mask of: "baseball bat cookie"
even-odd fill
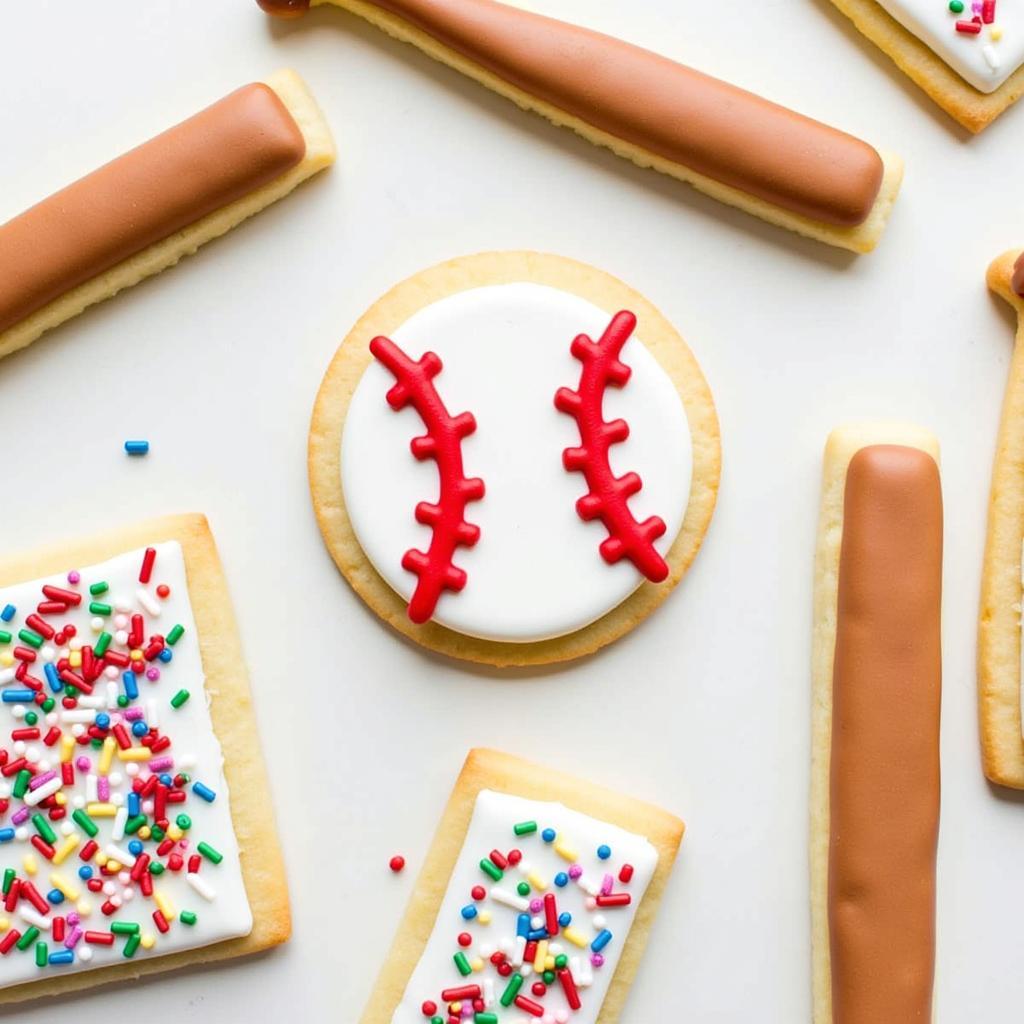
[[[1011,304],[1018,317],[1017,341],[1012,358],[996,448],[990,496],[986,548],[983,568],[978,651],[980,732],[985,775],[994,783],[1024,790],[1024,741],[1022,737],[1022,619],[1024,567],[1021,544],[1024,537],[1024,480],[1021,475],[1024,454],[1024,319],[1024,254],[1017,250],[1002,254],[990,265],[987,278],[990,289]]]
[[[971,132],[980,132],[1024,94],[1024,11],[1016,0],[831,0],[834,5],[853,21],[858,30],[886,53],[907,76],[923,89],[940,107]]]
[[[203,516],[182,514],[0,561],[0,1005],[45,997],[185,966],[255,953],[286,941],[290,932],[289,901],[245,670],[226,585],[212,536]]]
[[[664,317],[640,294],[608,274],[569,259],[527,251],[467,256],[423,271],[389,291],[351,330],[329,366],[315,404],[309,438],[309,473],[314,506],[329,552],[354,589],[383,620],[421,645],[449,655],[499,666],[544,664],[589,654],[629,631],[665,599],[696,556],[713,511],[720,471],[719,429],[711,394],[691,351]]]
[[[444,813],[391,950],[384,962],[360,1024],[449,1024],[453,1021],[476,1021],[485,1024],[555,1021],[565,1024],[616,1024],[638,967],[685,829],[681,820],[648,804],[496,751],[471,750]]]
[[[292,71],[279,71],[264,81],[246,85],[193,116],[61,190],[0,227],[0,358],[28,345],[44,333],[92,305],[172,265],[294,189],[296,185],[334,161],[334,146],[328,127],[304,82]]]
[[[644,167],[651,167],[684,181],[715,198],[775,224],[830,244],[859,252],[871,251],[882,233],[902,177],[902,160],[891,154],[881,154],[866,142],[657,54],[600,33],[489,0],[257,0],[265,11],[290,17],[326,1],[342,7],[517,103]]]
[[[926,431],[905,425],[876,424],[837,429],[826,446],[815,572],[811,816],[810,838],[814,1024],[872,1024],[931,1020],[935,946],[935,882],[940,793],[939,732],[941,677],[940,624],[943,519],[937,444]]]

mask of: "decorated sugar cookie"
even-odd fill
[[[878,45],[917,84],[950,115],[974,133],[982,130],[1024,94],[1024,8],[1015,0],[831,0],[852,21],[862,33]]]
[[[495,751],[472,750],[449,801],[392,948],[384,961],[360,1024],[449,1024],[453,1021],[512,1024],[526,1020],[582,1024],[616,1024],[637,969],[685,828],[670,814],[636,800]]]
[[[940,800],[941,607],[943,516],[937,442],[926,430],[905,424],[870,423],[836,429],[826,445],[815,569],[810,860],[812,920],[814,1024],[931,1021],[935,962],[936,866]]]
[[[432,268],[397,286],[366,313],[342,344],[327,372],[314,408],[309,451],[311,488],[318,519],[331,555],[356,591],[385,621],[425,646],[459,657],[500,665],[546,663],[590,653],[632,628],[663,600],[691,563],[711,519],[719,476],[718,426],[710,393],[690,350],[663,317],[638,293],[598,270],[563,258],[532,253],[494,253],[460,259]]]
[[[182,966],[252,953],[285,941],[290,929],[287,891],[245,675],[216,549],[203,517],[178,516],[0,562],[0,1005]]]
[[[1024,425],[1024,253],[1016,249],[999,256],[989,267],[987,280],[990,289],[1011,304],[1018,317],[1017,335],[1004,399],[994,461],[989,506],[987,538],[983,568],[978,646],[979,708],[984,772],[993,783],[1024,790],[1024,740],[1022,736],[1022,693],[1024,689],[1022,613],[1024,606],[1024,559],[1021,554],[1024,537]]]
[[[688,183],[716,199],[801,234],[857,252],[871,251],[881,236],[902,180],[902,160],[857,138],[664,57],[614,38],[494,0],[257,0],[266,12],[295,18],[311,6],[329,2],[354,13],[515,102],[644,167],[650,167]]]

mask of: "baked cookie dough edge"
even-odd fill
[[[224,234],[245,220],[289,193],[300,183],[333,163],[336,153],[331,132],[311,92],[297,73],[290,70],[280,70],[261,80],[276,92],[301,130],[306,142],[306,152],[300,163],[273,181],[143,250],[107,271],[72,289],[0,334],[0,359],[26,347],[47,331],[78,315],[87,308],[176,264],[182,257],[193,254],[204,244]]]
[[[364,313],[338,348],[323,379],[313,409],[308,448],[308,468],[313,505],[324,541],[335,563],[356,592],[378,616],[404,636],[429,649],[448,656],[502,668],[544,665],[590,655],[633,629],[667,598],[692,563],[708,528],[714,510],[721,470],[720,435],[716,411],[708,385],[692,352],[666,318],[638,292],[606,272],[565,257],[522,251],[484,253],[454,259],[424,270],[395,286]],[[373,569],[355,536],[345,508],[340,475],[341,437],[349,400],[371,357],[368,346],[374,335],[390,333],[420,309],[445,296],[475,287],[523,281],[543,284],[581,296],[611,314],[627,307],[639,316],[638,335],[675,383],[688,417],[693,447],[693,474],[689,502],[681,528],[666,556],[671,576],[662,584],[643,583],[631,596],[594,623],[566,636],[534,643],[495,642],[465,636],[432,622],[419,627],[408,620],[405,603]]]
[[[1003,403],[993,464],[981,589],[978,635],[978,704],[983,770],[991,783],[1024,790],[1024,744],[1021,719],[1021,558],[1024,535],[1024,343],[1024,299],[1014,293],[1011,282],[1019,250],[1011,250],[994,259],[987,272],[988,287],[1013,307],[1019,320]]]
[[[251,934],[188,951],[132,961],[0,989],[0,1005],[52,997],[113,982],[122,982],[195,964],[204,964],[260,952],[287,941],[291,932],[290,907],[284,863],[278,839],[248,681],[226,580],[206,517],[198,514],[181,514],[138,523],[84,539],[63,541],[26,553],[0,556],[0,587],[103,561],[133,549],[165,541],[179,541],[183,551],[191,606],[196,624],[212,722],[223,754],[233,825],[239,844],[243,879],[254,922]]]
[[[814,571],[812,651],[812,695],[809,859],[810,863],[813,1017],[814,1024],[832,1024],[831,973],[828,910],[828,869],[830,834],[830,782],[832,719],[832,683],[836,636],[839,563],[842,539],[846,472],[853,455],[862,448],[880,443],[918,448],[940,461],[937,441],[928,431],[915,425],[893,422],[873,422],[840,426],[831,433],[825,447]]]
[[[658,852],[658,862],[652,880],[638,910],[596,1024],[616,1024],[638,967],[686,826],[681,820],[663,810],[617,792],[500,752],[478,748],[470,751],[444,811],[391,948],[385,959],[359,1024],[389,1024],[428,941],[451,874],[457,862],[472,816],[477,793],[486,789],[537,800],[562,802],[567,807],[646,837]]]
[[[986,94],[974,88],[928,46],[884,10],[876,0],[829,0],[837,9],[852,21],[855,27],[893,61],[901,71],[925,92],[930,98],[963,127],[977,135],[1024,94],[1024,67],[1019,68],[994,92]]]
[[[692,169],[625,141],[511,84],[402,19],[363,0],[312,0],[311,6],[332,4],[364,19],[395,39],[411,44],[432,58],[471,78],[492,91],[510,100],[522,109],[533,111],[558,126],[569,128],[593,144],[603,147],[643,168],[650,168],[689,184],[701,192],[727,205],[741,209],[767,222],[827,244],[863,254],[874,250],[883,232],[903,179],[903,160],[894,153],[878,150],[884,165],[883,180],[872,210],[861,224],[851,227],[836,227],[789,211],[699,173]]]

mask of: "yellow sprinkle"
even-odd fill
[[[30,854],[26,854],[23,860],[23,866],[26,873],[32,876],[36,875],[38,871],[38,862],[34,855]]]
[[[53,887],[61,892],[68,900],[75,901],[79,898],[80,892],[69,883],[63,876],[55,872],[50,875],[50,882]]]
[[[156,937],[150,933],[144,933],[141,937],[140,943],[142,947],[147,950],[151,949],[156,945]]]
[[[175,917],[176,913],[173,905],[167,897],[160,892],[154,891],[153,896],[154,901],[168,922],[172,921]]]
[[[530,871],[526,876],[527,880],[534,889],[542,892],[547,889],[547,883],[545,879],[534,871]]]
[[[98,867],[102,867],[106,865],[108,858],[106,854],[101,851],[97,851],[94,855],[94,859]]]
[[[484,966],[484,962],[482,958],[476,956],[471,962],[471,966],[474,972],[478,972],[483,970]]]
[[[69,654],[69,663],[71,667],[76,668],[80,667],[82,662],[82,656],[80,651],[71,651]]]
[[[176,824],[172,823],[167,830],[167,837],[175,841],[179,840],[183,837],[184,833]]]
[[[92,906],[91,902],[87,899],[83,898],[77,902],[76,909],[81,916],[86,917],[91,914]]]
[[[56,849],[53,859],[54,865],[60,865],[75,851],[80,842],[80,838],[76,833],[65,838],[61,844]]]
[[[0,917],[0,933],[6,932],[10,926],[10,920],[6,917]]]
[[[58,805],[62,806],[66,804],[67,800],[67,796],[62,792],[57,792],[54,796],[55,801]]]
[[[143,651],[140,649],[135,649],[130,652],[130,658],[134,661],[138,661],[142,660],[143,656]]]
[[[1000,41],[1003,36],[1003,29],[996,27],[992,27],[990,30],[990,36],[993,41]]]
[[[86,811],[92,817],[115,817],[118,808],[113,803],[103,803],[98,802],[86,804]]]
[[[73,736],[69,734],[63,734],[61,738],[61,762],[66,763],[71,762],[76,744]]]
[[[548,940],[542,939],[538,941],[536,953],[533,966],[535,971],[540,975],[544,971],[547,958]]]
[[[578,858],[577,851],[561,840],[557,839],[554,844],[555,852],[565,860],[571,862],[575,862]]]
[[[149,825],[145,825],[140,827],[138,831],[138,837],[144,841],[148,840],[151,836],[151,829]]]
[[[561,933],[567,941],[571,942],[576,946],[582,948],[588,945],[588,942],[584,935],[575,928],[571,926],[562,929]]]
[[[123,866],[120,862],[110,858],[107,859],[106,866],[111,872],[118,872],[122,870]]]
[[[487,910],[483,910],[478,913],[477,921],[482,925],[487,925],[491,922],[492,918],[491,912]]]
[[[546,971],[551,971],[555,969],[555,957],[549,954],[546,959],[544,967]]]
[[[118,755],[121,761],[126,762],[138,762],[147,761],[151,759],[153,755],[149,748],[145,747],[133,747],[128,749],[119,750]],[[114,741],[112,737],[108,737],[109,742],[113,745]],[[103,742],[106,744],[107,740]]]
[[[114,737],[109,735],[104,739],[98,762],[98,771],[100,775],[108,775],[110,770],[113,755],[117,745]]]
[[[9,652],[0,653],[0,666],[9,667],[14,664],[14,655]]]

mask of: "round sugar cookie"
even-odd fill
[[[314,507],[328,550],[355,591],[386,622],[421,645],[447,655],[497,666],[539,665],[588,655],[627,632],[662,602],[692,562],[712,517],[720,473],[720,438],[713,400],[699,366],[679,334],[645,298],[617,279],[583,263],[543,253],[509,252],[466,256],[426,270],[395,286],[362,317],[342,343],[329,366],[315,403],[309,438],[309,474]]]

